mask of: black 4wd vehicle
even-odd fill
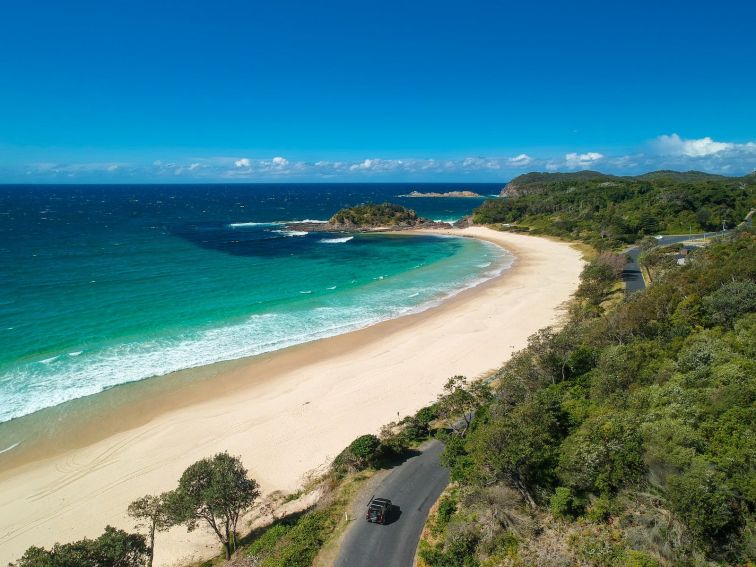
[[[390,500],[383,498],[373,498],[368,507],[366,514],[367,521],[376,523],[383,524],[387,521],[392,508],[392,504]]]

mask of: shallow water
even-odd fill
[[[295,220],[324,221],[342,206],[391,200],[415,208],[420,215],[439,220],[454,220],[468,214],[481,200],[396,198],[412,190],[443,191],[463,188],[455,185],[283,185],[176,186],[0,186],[0,410],[0,422],[119,384],[196,366],[253,355],[352,330],[386,319],[427,308],[447,296],[494,276],[506,266],[507,255],[492,245],[468,239],[424,236],[310,233],[286,230],[282,222]],[[496,193],[498,185],[466,186],[482,194]]]

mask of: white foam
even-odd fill
[[[310,233],[306,232],[308,231],[285,230],[274,230],[273,232],[277,233],[282,234],[287,237],[300,237],[305,236]]]
[[[261,354],[318,339],[337,335],[366,327],[381,321],[433,308],[445,300],[492,278],[507,269],[514,261],[513,257],[492,244],[484,243],[489,251],[488,258],[494,259],[491,268],[459,282],[456,278],[425,287],[418,304],[407,301],[407,291],[417,290],[417,284],[408,279],[403,286],[401,277],[412,278],[408,273],[399,275],[399,286],[376,285],[368,289],[347,287],[339,306],[326,308],[309,305],[308,294],[302,295],[301,307],[285,311],[255,314],[238,323],[231,323],[215,328],[197,329],[169,337],[148,339],[84,351],[79,358],[62,357],[53,365],[31,363],[18,365],[5,374],[1,394],[4,402],[0,407],[0,422],[74,399],[94,394],[120,384],[222,361]]]
[[[9,446],[4,449],[0,450],[0,454],[7,452],[12,450],[20,445],[20,442],[17,442]]]
[[[353,239],[355,237],[351,236],[347,236],[349,237],[330,238],[326,238],[322,239],[319,240],[320,243],[331,244],[344,243],[349,241]]]
[[[241,222],[239,223],[231,223],[226,226],[229,228],[238,228],[260,226],[277,226],[285,223],[279,222]]]
[[[333,285],[335,286],[331,286],[326,289],[330,290],[335,290],[337,286]]]
[[[67,356],[74,357],[81,355],[83,351],[77,351],[73,352],[69,352]]]
[[[43,359],[37,362],[44,364],[49,364],[59,358],[59,356],[54,356],[49,358]]]
[[[313,292],[310,290],[302,290],[304,291],[299,291],[300,294],[310,294]]]

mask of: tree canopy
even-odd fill
[[[39,547],[30,547],[19,560],[11,564],[12,567],[141,567],[145,564],[148,554],[148,547],[143,535],[131,534],[107,525],[103,534],[93,540],[85,539],[65,544],[56,544],[49,550]]]
[[[224,547],[226,558],[230,558],[231,554],[236,548],[238,523],[242,515],[250,509],[259,495],[259,489],[256,481],[248,477],[248,473],[239,459],[224,452],[197,462],[187,468],[181,476],[177,489],[169,494],[168,498],[171,519],[174,524],[186,524],[188,531],[193,531],[201,524],[207,525],[215,534]]]

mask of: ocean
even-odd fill
[[[415,209],[422,217],[451,222],[471,212],[482,200],[474,198],[401,198],[412,190],[441,192],[464,188],[486,195],[498,193],[498,184],[235,184],[231,185],[90,185],[0,186],[0,423],[125,383],[202,365],[250,356],[361,328],[377,322],[426,309],[456,293],[498,275],[509,265],[512,257],[497,247],[477,240],[437,236],[323,233],[286,230],[288,221],[325,221],[340,208],[367,202],[395,202]]]

